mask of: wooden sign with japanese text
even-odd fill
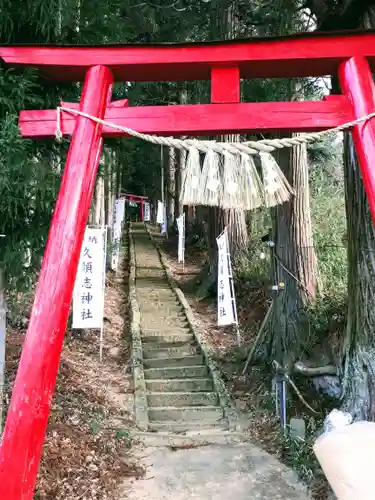
[[[104,310],[104,295],[105,253],[105,231],[101,228],[91,228],[87,227],[85,233],[84,241],[82,247],[73,296],[73,323],[72,327],[75,329],[102,329]]]

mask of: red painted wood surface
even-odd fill
[[[198,105],[155,106],[151,107],[146,106],[123,108],[109,108],[106,113],[105,119],[119,125],[129,127],[139,132],[163,135],[211,135],[229,133],[242,133],[259,131],[266,132],[305,132],[322,130],[340,125],[353,119],[353,111],[347,98],[343,97],[338,99],[322,101],[213,104]],[[54,137],[56,128],[56,110],[46,110],[44,111],[21,111],[19,124],[22,136],[35,137]],[[75,116],[63,112],[62,121],[62,130],[64,134],[70,135],[74,128]],[[124,137],[123,133],[105,126],[103,131],[104,137]]]
[[[211,103],[236,103],[240,102],[240,72],[238,67],[213,67],[211,73]]]
[[[374,112],[375,108],[375,87],[370,67],[367,61],[364,57],[353,57],[341,65],[339,72],[339,77],[342,90],[349,98],[352,104],[355,117],[358,118]],[[374,223],[375,225],[375,117],[365,122],[361,123],[355,126],[352,131],[352,135],[367,196],[368,201]]]
[[[160,81],[209,80],[212,67],[226,66],[230,63],[240,68],[241,78],[323,76],[337,73],[339,64],[353,56],[360,55],[368,57],[373,70],[375,70],[375,32],[359,33],[354,31],[349,33],[309,33],[289,38],[284,37],[269,39],[260,38],[247,41],[222,42],[202,44],[133,45],[90,47],[63,47],[31,46],[27,47],[13,46],[0,47],[0,58],[10,65],[20,65],[39,68],[45,77],[60,81],[82,81],[88,68],[96,63],[110,67],[117,81]]]
[[[129,107],[129,100],[127,99],[122,99],[124,100],[119,100],[113,101],[108,104],[107,109],[114,108],[118,108]],[[60,106],[67,107],[74,109],[79,109],[80,107],[80,103],[76,102],[70,102],[62,101]]]
[[[146,200],[149,198],[146,196],[142,196],[130,194],[125,193],[121,193],[120,192],[119,197],[127,197],[131,199],[142,199]]]
[[[101,126],[85,118],[81,117],[76,120],[75,128],[53,217],[29,325],[15,382],[0,450],[0,500],[32,500],[59,363],[80,253],[91,201],[99,159],[99,150],[102,145]],[[103,117],[111,94],[112,76],[109,69],[99,66],[89,69],[82,94],[82,110]]]

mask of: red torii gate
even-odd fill
[[[61,81],[85,81],[79,109],[88,114],[143,132],[165,135],[207,135],[261,131],[302,132],[324,130],[366,115],[375,110],[375,88],[372,77],[375,67],[375,32],[313,33],[281,38],[199,44],[121,45],[96,47],[0,46],[0,58],[11,67],[36,67],[45,78]],[[0,450],[0,498],[6,500],[32,500],[72,295],[76,272],[104,137],[114,137],[122,134],[83,117],[62,113],[62,132],[73,135],[50,230],[33,308],[14,387]],[[325,76],[338,74],[343,94],[318,102],[240,103],[240,78]],[[128,107],[123,102],[111,103],[112,81],[176,81],[211,80],[211,105]],[[354,126],[352,132],[372,216],[375,220],[375,119]],[[23,111],[20,115],[20,129],[23,137],[54,137],[56,126],[56,110],[41,111]]]
[[[141,221],[144,222],[144,205],[149,202],[148,201],[148,197],[131,194],[123,193],[119,193],[119,197],[121,198],[125,198],[126,201],[131,202],[140,203],[141,205]]]

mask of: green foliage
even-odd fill
[[[261,286],[269,282],[270,276],[270,270],[269,251],[266,243],[262,243],[261,238],[267,234],[271,224],[270,213],[268,209],[262,208],[250,213],[249,219],[249,227],[250,239],[248,251],[242,254],[233,264],[233,268],[235,280],[241,288],[251,284],[252,287]]]
[[[2,91],[0,98],[0,214],[0,233],[6,236],[0,239],[0,261],[11,284],[19,288],[30,285],[30,280],[39,266],[47,235],[47,230],[59,175],[52,169],[49,161],[51,152],[38,145],[20,137],[18,132],[17,117],[18,110],[32,106],[38,107],[44,103],[38,95],[39,88],[35,74],[29,71],[21,73],[0,68],[0,87]]]
[[[313,166],[310,170],[311,203],[314,243],[318,259],[324,294],[341,301],[346,294],[347,280],[347,258],[345,199],[343,172],[340,150],[336,151],[331,147],[331,155]]]
[[[311,485],[312,481],[317,478],[317,475],[322,475],[322,472],[319,463],[314,454],[313,449],[313,445],[322,427],[322,422],[316,423],[314,419],[310,419],[306,427],[306,435],[305,439],[296,439],[286,435],[283,440],[283,458],[286,464],[295,469],[302,480]]]

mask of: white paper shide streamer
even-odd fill
[[[164,205],[162,201],[158,201],[157,216],[157,224],[163,224],[164,218]]]
[[[185,250],[185,214],[182,214],[181,216],[176,219],[178,231],[178,262],[184,264]]]
[[[238,325],[235,296],[234,291],[231,264],[230,259],[228,235],[226,228],[217,239],[218,251],[218,264],[217,297],[217,326]]]
[[[101,329],[103,325],[104,307],[105,265],[105,240],[106,228],[91,228],[87,227],[82,247],[73,295],[73,323],[72,327],[75,329]]]
[[[123,224],[125,215],[125,198],[115,200],[115,204],[113,226],[112,250],[111,259],[111,266],[112,270],[117,271],[118,267],[119,260],[122,229]]]

